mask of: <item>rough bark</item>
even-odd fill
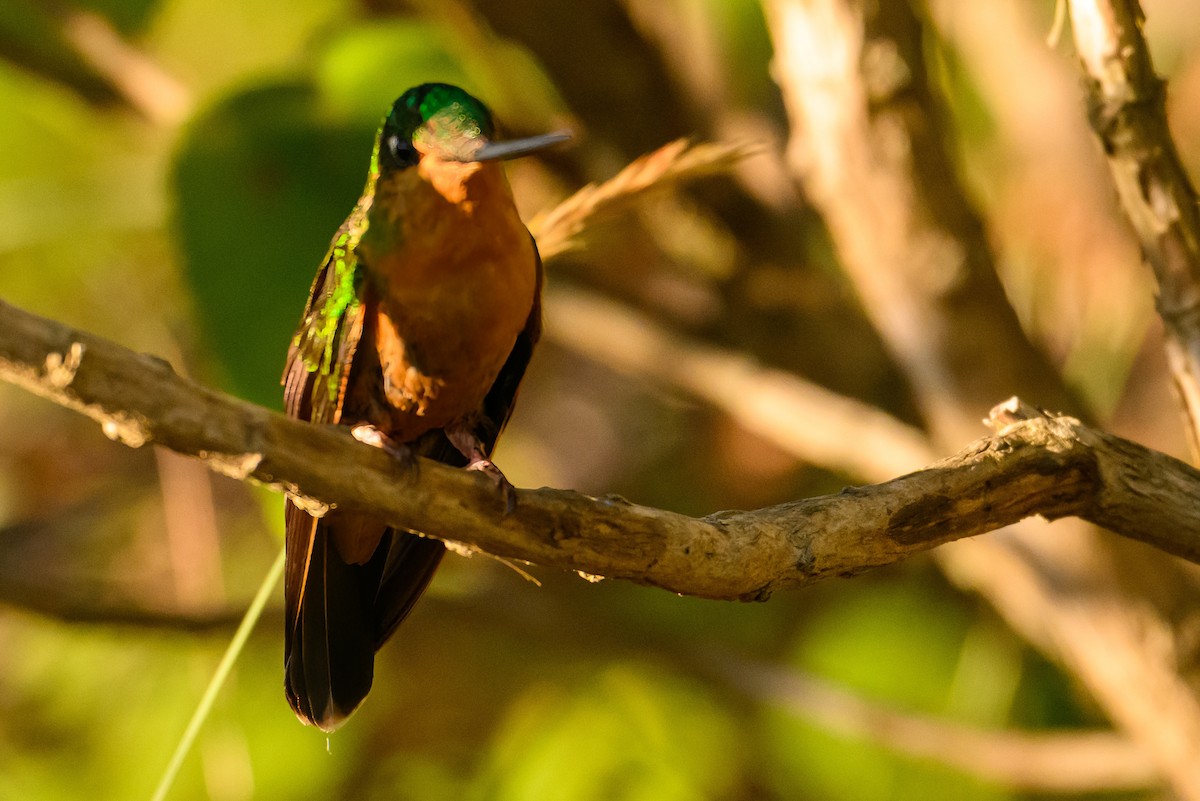
[[[506,517],[494,488],[485,478],[423,460],[415,477],[384,452],[356,442],[343,428],[312,426],[226,396],[178,376],[166,362],[0,303],[0,376],[96,420],[108,436],[136,448],[151,442],[200,459],[215,471],[287,492],[318,514],[333,507],[370,512],[396,526],[498,555],[598,576],[626,579],[684,594],[721,599],[761,600],[778,590],[888,564],[951,540],[981,534],[1035,514],[1050,518],[1077,515],[1200,563],[1200,522],[1191,503],[1200,491],[1200,472],[1172,458],[1087,428],[1072,418],[1043,415],[1011,402],[993,410],[996,433],[925,469],[884,483],[752,511],[728,511],[697,518],[636,505],[616,497],[594,498],[559,489],[520,490],[516,512]]]

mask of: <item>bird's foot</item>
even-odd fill
[[[516,492],[514,487],[485,453],[483,444],[475,433],[467,426],[458,423],[445,429],[446,436],[454,446],[468,461],[465,469],[482,473],[493,481],[499,491],[504,502],[504,516],[506,517],[514,512],[516,507]]]
[[[465,469],[481,472],[494,482],[504,501],[505,507],[503,515],[506,517],[514,512],[516,507],[516,492],[514,487],[495,464],[489,459],[482,457],[469,462]]]
[[[415,477],[418,471],[418,460],[412,449],[402,442],[396,440],[373,425],[367,424],[354,425],[350,430],[351,435],[358,441],[381,449],[397,461],[404,471]]]

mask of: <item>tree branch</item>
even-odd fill
[[[774,591],[895,562],[948,541],[980,534],[1036,514],[1051,518],[1076,515],[1200,563],[1200,524],[1191,502],[1200,492],[1200,472],[1167,456],[1090,429],[1070,418],[1042,415],[1011,403],[993,411],[997,433],[926,469],[880,484],[748,512],[721,512],[701,519],[640,506],[615,497],[596,499],[561,489],[520,490],[516,512],[505,518],[490,482],[478,475],[422,460],[418,479],[381,451],[359,444],[342,428],[313,426],[220,394],[180,377],[161,359],[141,354],[0,302],[0,376],[98,421],[107,435],[135,448],[151,441],[201,460],[218,472],[288,492],[316,514],[334,507],[371,512],[397,527],[468,545],[499,556],[665,588],[678,593],[721,599],[765,599]]]
[[[1104,149],[1123,208],[1137,235],[1146,261],[1152,268],[1159,286],[1158,310],[1165,324],[1165,345],[1176,389],[1183,404],[1193,458],[1200,459],[1200,204],[1175,147],[1167,123],[1165,82],[1156,75],[1141,27],[1143,15],[1137,0],[1071,0],[1070,8],[1076,45],[1087,77],[1091,124]]]
[[[108,81],[125,100],[152,122],[162,125],[179,125],[192,110],[193,102],[189,89],[147,54],[131,44],[100,14],[84,11],[70,10],[60,16],[63,36],[73,47],[80,58]]]
[[[555,285],[546,290],[546,337],[557,345],[631,376],[648,376],[713,405],[745,428],[802,460],[867,481],[882,481],[938,458],[923,433],[867,403],[838,394],[787,371],[762,365],[745,353],[694,340],[672,333],[648,315],[594,293]]]

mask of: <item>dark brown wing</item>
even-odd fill
[[[339,557],[333,545],[339,515],[335,512],[317,520],[290,500],[286,500],[285,631],[285,687],[288,700],[302,721],[330,730],[349,714],[370,688],[374,647],[372,615],[363,613],[361,566],[348,564]],[[283,376],[285,411],[292,417],[316,423],[338,424],[342,419],[347,390],[365,328],[367,303],[360,295],[361,285],[353,255],[353,240],[342,227],[313,283],[301,321],[290,347]],[[376,565],[370,587],[377,585],[383,562]]]
[[[523,329],[518,336],[510,354],[483,402],[481,422],[476,433],[485,446],[485,452],[490,456],[497,440],[511,416],[519,388],[532,355],[542,333],[542,315],[541,300],[544,270],[534,241],[533,250],[536,266],[536,273],[534,297],[530,314]]]
[[[376,643],[379,648],[404,619],[432,576],[444,550],[440,541],[420,538],[410,534],[394,533],[395,540],[385,566],[378,594]],[[475,432],[490,456],[498,437],[511,416],[519,387],[542,330],[541,299],[543,269],[535,244],[536,276],[533,304],[523,330],[519,334],[505,363],[484,399]],[[426,457],[455,466],[463,466],[466,462],[462,454],[437,430],[413,445],[415,450]]]
[[[407,615],[432,578],[444,552],[443,543],[395,531],[370,518],[333,510],[318,520],[288,500],[286,509],[285,632],[285,693],[299,720],[332,732],[358,707],[372,685],[374,653],[384,640],[378,633],[385,624],[389,632]],[[330,273],[325,269],[315,283],[304,320],[309,324],[295,337],[284,377],[286,410],[292,416],[320,423],[358,422],[369,418],[370,399],[362,399],[363,385],[357,383],[360,371],[366,377],[379,370],[376,354],[370,347],[359,348],[359,342],[373,342],[374,302],[367,291],[346,306],[347,312],[332,333],[336,338],[328,364],[316,362],[325,344],[307,333],[323,323],[312,310]],[[377,544],[363,556],[347,555],[338,549],[348,542]]]
[[[283,376],[285,412],[291,417],[316,423],[336,423],[340,421],[348,380],[363,331],[366,305],[359,299],[344,308],[335,325],[329,327],[322,309],[336,292],[335,248],[330,252],[314,280],[300,325],[289,349]],[[285,653],[291,653],[293,635],[297,629],[299,611],[304,598],[317,521],[290,500],[286,501],[285,630]],[[321,356],[328,345],[331,359],[322,364]],[[327,337],[319,335],[327,326],[331,329]]]

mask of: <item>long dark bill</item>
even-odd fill
[[[512,159],[540,151],[570,139],[572,134],[565,132],[556,132],[537,136],[503,141],[489,141],[476,151],[468,158],[462,158],[463,162],[479,162]]]

